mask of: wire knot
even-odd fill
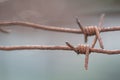
[[[101,27],[93,26],[89,26],[82,29],[84,35],[85,41],[86,42],[89,40],[87,39],[89,35],[90,36],[98,35],[96,34],[101,32]]]
[[[88,36],[96,35],[96,30],[97,28],[100,33],[101,29],[102,28],[95,26],[87,26],[89,27],[85,27],[83,30],[83,33]]]
[[[98,40],[101,48],[104,49],[103,43],[101,39],[100,33],[102,28],[100,23],[100,26],[96,27],[98,26],[91,26],[83,27],[80,23],[80,22],[76,17],[76,21],[79,27],[83,33],[84,35],[84,39],[86,43],[88,40],[88,36],[92,36],[95,35],[95,37],[94,41],[92,45],[92,49],[95,45],[97,40]]]
[[[81,54],[79,53],[84,54],[85,54],[85,65],[84,66],[87,71],[88,68],[89,57],[90,51],[90,47],[87,45],[80,45],[77,47],[76,48],[70,44],[71,43],[66,42],[66,45],[76,52],[77,54]]]
[[[87,50],[88,52],[89,46],[90,45],[86,45],[82,44],[78,46],[77,45],[76,49],[79,53],[80,54],[86,54]]]

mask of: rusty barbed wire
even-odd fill
[[[8,21],[2,22],[0,22],[0,27],[11,26],[16,25],[18,25],[22,27],[29,27],[33,28],[46,30],[53,31],[61,32],[72,33],[80,34],[84,34],[85,40],[86,43],[87,41],[87,37],[90,36],[94,36],[95,34],[94,42],[93,40],[92,47],[94,47],[98,39],[100,47],[103,49],[104,48],[102,40],[100,34],[102,32],[117,31],[119,31],[120,30],[120,26],[112,27],[103,27],[102,23],[103,25],[104,14],[102,14],[100,18],[100,20],[98,26],[88,26],[84,27],[81,25],[79,20],[77,19],[79,18],[76,18],[76,22],[80,28],[80,29],[65,28],[59,27],[50,26],[42,25],[37,24],[28,22],[17,21],[9,22],[10,21],[6,22]],[[8,31],[1,28],[0,29],[0,31],[6,33],[10,33]]]
[[[65,46],[51,46],[45,45],[47,46],[43,45],[44,46],[40,45],[25,45],[21,46],[0,46],[0,50],[3,51],[8,51],[21,50],[74,50],[70,48],[71,47]],[[116,54],[120,54],[120,50],[109,50],[103,49],[91,48],[92,47],[89,48],[91,52],[94,52],[104,54],[112,55]],[[80,54],[81,54],[81,53],[80,52]],[[83,52],[83,54],[84,54],[84,53]]]
[[[23,27],[29,27],[39,29],[52,31],[61,32],[70,33],[81,34],[85,34],[81,31],[83,30],[78,29],[68,28],[59,27],[55,26],[57,27],[53,26],[50,26],[37,24],[29,22],[17,21],[10,21],[12,22],[7,21],[4,21],[0,22],[0,27],[12,26],[17,25]],[[120,31],[120,26],[114,26],[112,27],[103,27],[99,28],[98,26],[98,29],[100,29],[100,32],[105,32],[116,31]],[[85,27],[89,27],[91,26],[87,26]],[[0,29],[0,31],[1,31],[1,30]]]
[[[92,36],[95,35],[95,36],[94,40],[92,44],[92,49],[94,47],[97,41],[97,39],[98,39],[100,47],[103,49],[104,48],[102,40],[100,35],[101,29],[103,25],[103,22],[105,14],[102,14],[100,18],[100,20],[97,28],[97,26],[89,26],[84,28],[81,24],[79,20],[78,19],[77,17],[76,20],[76,21],[79,27],[83,33],[84,35],[85,42],[89,41],[88,40],[88,38],[87,40],[88,36]]]
[[[47,46],[43,45],[44,46],[40,45],[29,45],[17,46],[13,45],[15,46],[0,46],[0,50],[3,51],[7,51],[22,50],[65,50],[74,51],[78,54],[84,54],[85,56],[85,65],[84,66],[86,70],[88,69],[88,65],[89,55],[91,52],[94,53],[108,54],[109,55],[120,54],[120,50],[111,50],[101,49],[93,48],[87,45],[83,44],[81,44],[75,47],[70,44],[71,43],[66,42],[66,45],[68,46],[61,46],[63,45],[59,46],[51,46],[45,45]]]
[[[70,44],[71,43],[66,42],[66,45],[72,49],[78,54],[81,54],[79,53],[84,54],[85,54],[85,65],[84,66],[87,71],[88,67],[88,64],[90,51],[89,49],[91,48],[87,45],[82,45],[82,44],[75,48],[75,47]]]
[[[84,66],[86,70],[88,69],[89,55],[92,51],[93,52],[99,53],[112,55],[115,54],[120,54],[120,50],[105,50],[103,44],[100,34],[102,32],[117,31],[119,31],[120,30],[120,26],[116,27],[103,27],[102,23],[103,25],[104,14],[102,14],[98,26],[89,26],[83,27],[78,19],[79,18],[76,18],[76,22],[78,25],[80,29],[64,28],[60,27],[48,26],[36,24],[28,22],[15,21],[11,22],[0,22],[0,30],[1,32],[8,33],[8,31],[3,29],[2,27],[1,29],[1,27],[6,26],[10,26],[17,25],[21,26],[34,28],[39,29],[54,31],[64,32],[69,33],[84,34],[84,38],[86,43],[88,40],[87,38],[90,36],[95,36],[94,40],[92,44],[92,46],[87,45],[83,44],[79,45],[76,47],[75,47],[69,43],[67,42],[66,41],[66,46],[47,46],[35,45],[31,45],[15,46],[0,46],[0,50],[5,51],[20,50],[71,50],[77,53],[78,54],[85,54],[85,64]],[[95,46],[97,39],[99,42],[99,44],[102,49],[98,49],[93,47]]]

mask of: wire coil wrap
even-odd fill
[[[77,45],[76,49],[79,53],[80,54],[86,54],[87,50],[89,49],[89,45],[86,45],[82,44],[78,46]]]
[[[83,32],[84,32],[85,35],[89,36],[96,35],[96,27],[100,33],[101,29],[101,27],[93,26],[87,26],[89,27],[85,27]]]

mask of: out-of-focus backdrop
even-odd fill
[[[120,80],[120,56],[118,55],[111,55],[95,54],[91,54],[90,56],[89,65],[89,69],[86,71],[84,68],[84,55],[76,55],[74,52],[70,51],[50,51],[34,50],[28,51],[30,50],[27,50],[23,51],[0,51],[0,80]],[[77,17],[81,20],[81,24],[85,26],[92,25],[98,25],[100,15],[104,13],[106,14],[103,26],[110,26],[108,27],[116,26],[120,26],[120,0],[0,0],[0,21],[26,21],[44,25],[57,26],[64,27],[77,28],[79,29],[78,25],[76,24],[75,19]],[[5,29],[10,29],[11,33],[8,34],[0,33],[0,45],[5,45],[3,46],[12,45],[65,45],[66,40],[67,41],[74,45],[83,44],[84,40],[83,35],[66,33],[58,32],[54,32],[34,29],[32,28],[27,28],[20,26],[7,26],[9,27],[5,27]],[[119,38],[120,31],[116,32],[111,32],[101,33],[105,48],[110,50],[115,49],[120,49],[120,36]],[[88,44],[91,44],[93,37],[92,37],[90,38],[89,39]],[[94,47],[99,48],[98,44]]]

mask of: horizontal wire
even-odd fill
[[[1,27],[6,26],[10,26],[17,25],[26,27],[30,27],[40,29],[52,31],[56,31],[59,32],[57,31],[62,32],[71,33],[84,34],[80,29],[66,28],[59,27],[51,26],[42,25],[28,22],[16,21],[10,22],[4,21],[6,22],[0,22],[0,25]],[[115,31],[119,31],[120,30],[120,26],[115,26],[113,27],[101,27],[101,31],[99,32],[104,32]]]
[[[48,46],[42,45],[44,46],[38,45],[26,45],[24,46],[0,46],[0,50],[5,51],[19,50],[68,50],[73,51],[70,47],[66,46]],[[91,48],[89,47],[90,52],[92,52],[99,53],[112,55],[113,54],[120,54],[120,50],[109,50],[103,49]],[[84,54],[83,52],[82,54]]]

